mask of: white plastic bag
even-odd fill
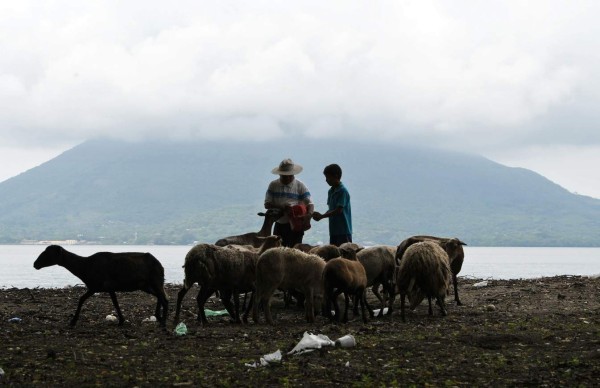
[[[330,339],[326,336],[322,334],[315,335],[311,333],[305,332],[304,333],[303,337],[300,341],[288,354],[299,354],[312,351],[316,349],[319,349],[324,346],[334,346],[335,342]]]

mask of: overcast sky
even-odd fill
[[[60,1],[0,0],[0,182],[39,164],[86,139],[102,136],[130,139],[162,138],[183,139],[193,138],[262,139],[283,136],[379,138],[387,142],[412,142],[478,153],[500,163],[532,169],[573,192],[600,198],[600,132],[597,128],[600,114],[600,1],[588,1],[476,1],[302,1],[248,1]]]

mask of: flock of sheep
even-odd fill
[[[429,302],[429,314],[433,315],[432,300],[436,300],[443,316],[447,314],[445,306],[445,297],[453,282],[455,302],[460,305],[457,287],[457,277],[464,259],[463,242],[456,238],[442,238],[430,236],[414,236],[406,239],[397,246],[376,246],[364,248],[350,242],[337,247],[332,245],[312,246],[300,244],[293,248],[282,247],[280,237],[269,235],[273,215],[265,214],[265,223],[261,231],[222,239],[215,244],[197,244],[186,255],[184,266],[185,278],[177,297],[175,320],[179,319],[183,299],[187,292],[196,282],[199,286],[197,301],[199,322],[207,323],[203,305],[213,293],[218,292],[225,308],[235,322],[247,322],[251,308],[254,322],[259,323],[259,311],[262,306],[267,324],[273,324],[270,305],[275,290],[282,290],[287,295],[294,295],[304,307],[306,322],[314,322],[316,313],[321,312],[332,320],[346,322],[348,318],[349,300],[353,298],[353,311],[356,316],[360,307],[363,321],[367,322],[367,314],[373,317],[374,313],[367,301],[366,292],[369,287],[381,303],[380,316],[387,305],[387,314],[392,314],[395,295],[399,294],[401,299],[401,318],[405,321],[405,300],[407,296],[412,310],[426,298]],[[163,327],[167,324],[168,302],[164,287],[164,268],[151,253],[118,253],[100,252],[88,257],[81,257],[56,245],[51,245],[35,260],[34,267],[38,269],[53,265],[61,265],[79,278],[87,286],[87,291],[82,295],[70,324],[76,325],[83,303],[96,292],[109,292],[121,325],[124,321],[115,293],[142,290],[157,297],[155,316]],[[252,292],[253,296],[241,318],[239,295]],[[344,293],[345,306],[344,313],[339,312],[338,299]]]

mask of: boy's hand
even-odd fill
[[[318,221],[322,219],[323,218],[321,213],[317,212],[313,212],[312,218],[314,219],[312,220]]]

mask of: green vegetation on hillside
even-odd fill
[[[191,244],[197,241],[212,242],[224,236],[259,230],[263,220],[255,214],[261,210],[265,191],[269,181],[277,177],[269,173],[284,157],[291,157],[305,167],[298,177],[310,187],[317,210],[326,210],[327,187],[321,171],[325,165],[336,162],[344,169],[343,181],[351,192],[355,241],[365,244],[396,244],[410,235],[427,234],[459,237],[470,245],[489,246],[600,246],[600,200],[573,194],[531,171],[503,166],[478,156],[430,149],[418,149],[389,144],[366,144],[296,141],[293,147],[283,142],[251,143],[229,142],[177,143],[132,143],[98,140],[87,142],[38,167],[0,184],[0,243],[18,243],[24,240],[83,240],[109,244]],[[321,221],[306,233],[305,242],[328,242],[327,221]]]

